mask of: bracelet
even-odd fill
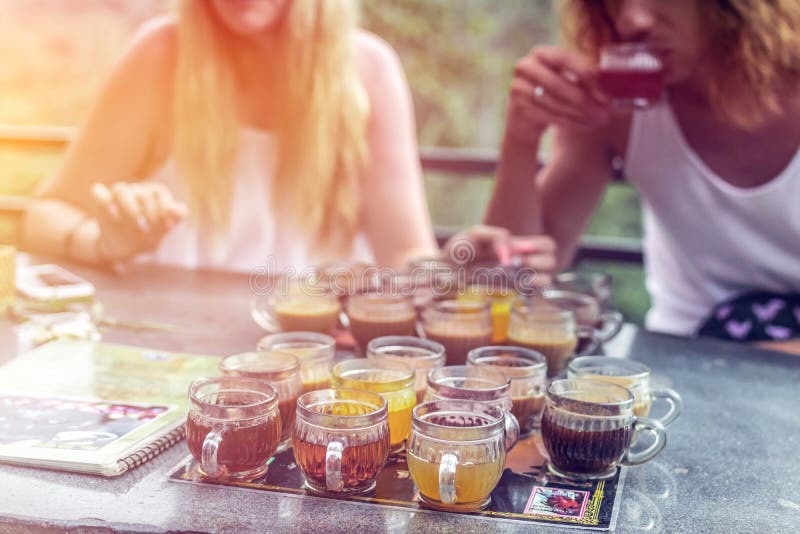
[[[83,214],[83,216],[70,230],[64,239],[63,256],[68,259],[72,259],[72,245],[76,235],[86,222],[92,218],[89,214]]]

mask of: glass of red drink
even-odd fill
[[[190,385],[190,408],[186,425],[186,438],[190,452],[199,463],[202,474],[210,478],[239,481],[259,478],[267,472],[267,460],[274,454],[281,439],[281,421],[278,406],[278,391],[274,386],[264,381],[251,378],[226,376],[217,378],[200,378]]]
[[[659,100],[663,91],[664,81],[664,73],[663,64],[659,56],[647,45],[643,43],[619,43],[605,46],[601,48],[598,78],[599,89],[610,98],[612,106],[618,108],[647,108]]]

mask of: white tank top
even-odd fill
[[[234,186],[230,225],[224,239],[225,249],[215,251],[211,237],[186,219],[170,231],[155,252],[143,260],[195,269],[200,268],[219,269],[247,272],[266,268],[270,272],[281,272],[291,268],[298,271],[313,265],[319,265],[332,261],[360,261],[372,263],[373,255],[363,234],[357,235],[350,250],[334,258],[314,250],[307,238],[286,219],[276,215],[271,208],[271,197],[275,160],[275,144],[273,135],[265,131],[244,127],[240,133],[240,141],[234,165]],[[178,199],[185,200],[188,196],[177,175],[175,161],[171,158],[150,178],[165,183]]]
[[[652,306],[646,318],[646,326],[653,330],[682,335],[694,334],[715,304],[748,291],[761,290],[786,293],[800,291],[800,150],[780,174],[765,184],[751,188],[739,188],[724,181],[707,166],[688,144],[667,100],[651,109],[634,113],[625,164],[626,174],[642,195],[644,214],[644,249],[647,287],[652,299]]]

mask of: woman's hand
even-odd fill
[[[101,183],[95,183],[92,187],[91,191],[100,230],[97,252],[101,259],[107,261],[126,260],[138,254],[155,249],[166,234],[170,230],[187,215],[187,206],[175,199],[169,189],[163,183],[147,181],[145,182],[117,182],[109,187]]]
[[[607,102],[595,89],[596,67],[590,59],[582,55],[555,47],[541,46],[532,49],[530,53],[517,62],[511,86],[507,115],[506,137],[525,143],[537,143],[541,135],[548,126],[553,125],[569,129],[588,130],[605,125],[609,118]]]
[[[556,267],[556,242],[547,235],[521,236],[512,236],[507,229],[495,226],[477,225],[452,237],[443,248],[443,257],[451,263],[462,264],[469,262],[495,261],[502,266],[526,267],[535,271],[536,275],[533,279],[533,284],[540,287],[551,285]]]

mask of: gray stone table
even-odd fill
[[[653,368],[656,382],[678,389],[685,401],[684,415],[669,429],[668,447],[656,460],[627,472],[616,532],[800,532],[800,358],[725,343],[655,335],[629,326],[607,348],[608,354],[641,360]],[[0,465],[0,532],[76,530],[262,532],[377,532],[498,531],[553,532],[558,529],[428,511],[412,511],[303,496],[291,496],[249,490],[170,483],[165,474],[187,453],[183,442],[151,462],[116,479],[111,479]],[[248,302],[252,295],[247,276],[139,266],[117,275],[72,267],[95,283],[106,310],[116,318],[159,321],[174,324],[178,330],[167,332],[137,332],[121,329],[105,330],[104,340],[172,350],[221,355],[251,349],[263,332],[249,318]],[[0,320],[0,363],[25,349],[10,322]]]

